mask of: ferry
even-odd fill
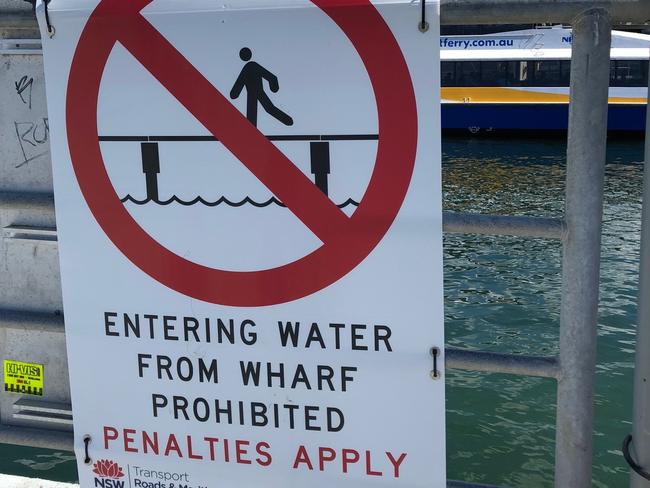
[[[569,81],[572,34],[570,29],[562,27],[549,27],[473,36],[440,36],[442,128],[447,131],[468,131],[472,133],[499,131],[517,131],[546,132],[567,131],[568,121]],[[627,133],[642,132],[645,127],[645,115],[648,92],[648,60],[650,56],[650,35],[618,31],[613,31],[611,52],[608,127],[609,132]]]

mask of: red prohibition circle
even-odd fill
[[[111,241],[134,265],[165,286],[191,297],[216,304],[244,307],[274,305],[308,296],[338,281],[362,262],[387,233],[400,209],[409,187],[414,167],[417,145],[417,111],[412,81],[400,47],[385,21],[369,0],[311,0],[336,23],[351,42],[368,72],[377,105],[379,137],[375,164],[367,190],[352,216],[348,217],[322,194],[311,190],[317,188],[293,165],[229,103],[225,99],[139,12],[154,0],[101,0],[87,21],[76,48],[69,75],[66,105],[67,135],[72,164],[82,193],[95,219]],[[253,173],[273,191],[276,187],[283,193],[277,197],[324,242],[319,248],[297,260],[278,267],[256,271],[230,271],[208,267],[185,259],[160,244],[137,223],[120,200],[107,173],[99,144],[97,110],[100,83],[107,60],[116,42],[120,42],[182,104],[241,161],[265,161],[266,167],[258,164]],[[275,161],[283,171],[266,171],[269,163]],[[221,107],[219,117],[214,117],[214,106]],[[214,104],[205,103],[208,95]],[[184,90],[191,85],[197,90]],[[228,123],[219,125],[224,118]]]

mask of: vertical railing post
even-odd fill
[[[558,380],[555,487],[585,488],[591,487],[593,402],[597,330],[599,275],[608,100],[611,30],[611,21],[608,11],[601,9],[592,9],[580,14],[573,23],[571,75],[566,180],[566,204],[565,215],[567,230],[563,248],[562,291],[560,323],[560,376]]]
[[[639,286],[634,381],[633,426],[632,435],[631,453],[636,463],[646,471],[650,471],[650,106],[646,113],[644,171],[643,186],[640,255]],[[630,484],[630,488],[650,488],[650,482],[632,471]],[[650,94],[650,85],[648,95]]]

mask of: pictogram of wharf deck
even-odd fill
[[[159,201],[158,184],[158,176],[160,172],[159,153],[158,143],[163,142],[220,142],[217,137],[210,135],[121,135],[110,136],[99,136],[99,142],[136,142],[141,144],[142,164],[142,169],[145,176],[146,192],[148,201]],[[337,141],[378,141],[378,134],[328,134],[322,135],[309,134],[305,135],[270,135],[265,137],[270,141],[310,142],[310,152],[311,172],[314,176],[314,183],[324,194],[328,195],[328,179],[330,172],[330,143]]]

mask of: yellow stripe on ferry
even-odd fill
[[[443,87],[441,90],[441,97],[443,101],[465,103],[569,103],[569,98],[568,94],[547,93],[510,88],[492,87]],[[609,104],[646,104],[648,98],[634,97],[609,97]]]

